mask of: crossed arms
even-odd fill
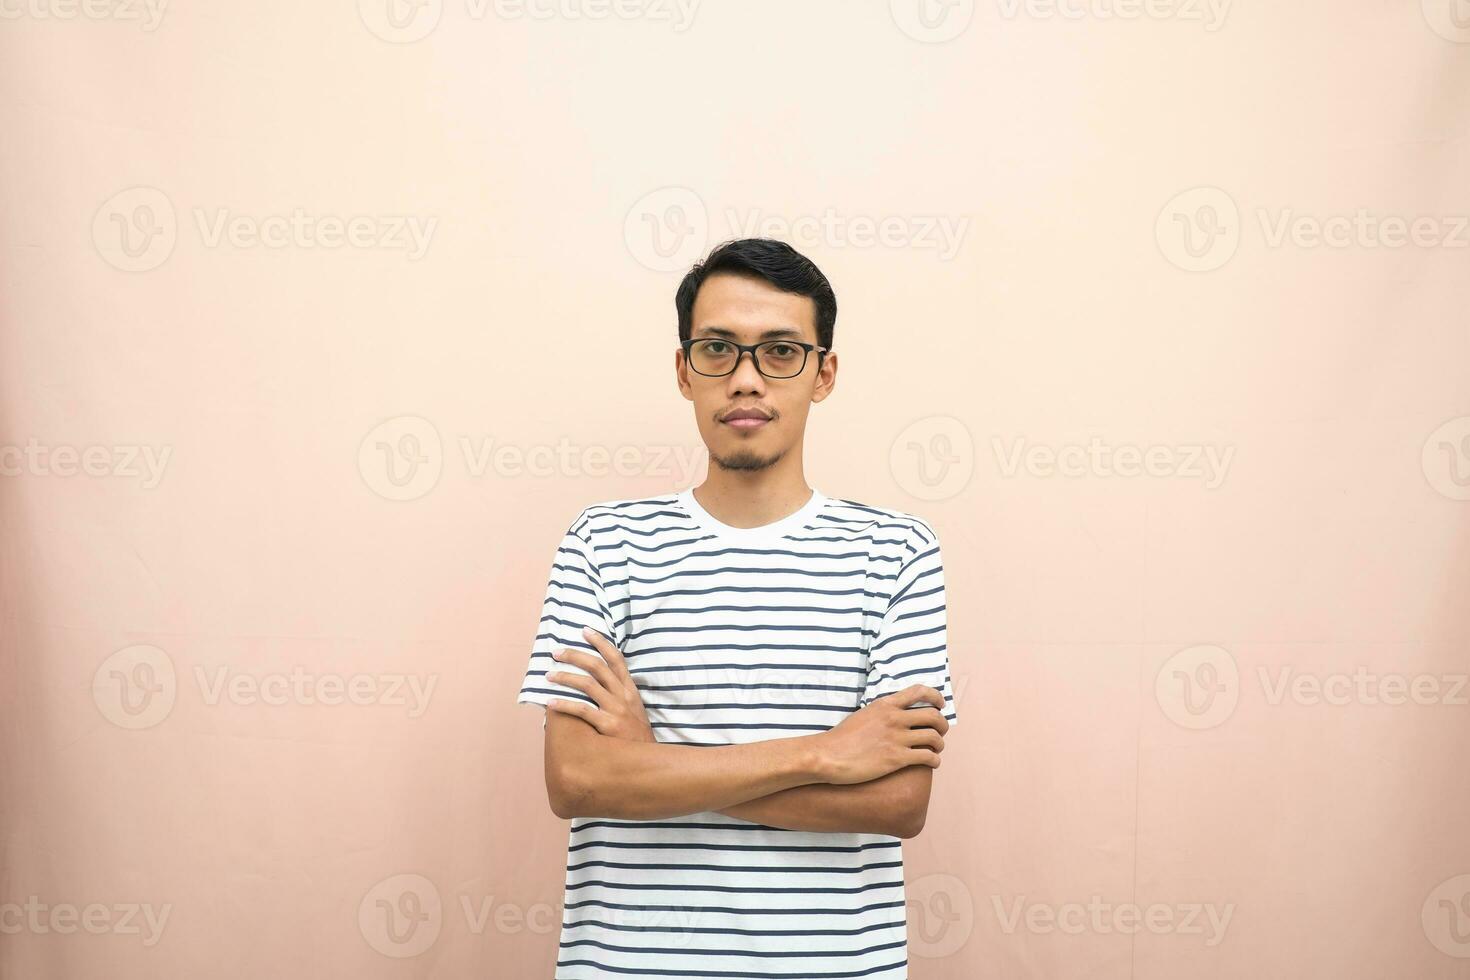
[[[619,650],[598,632],[590,630],[583,633],[602,657],[574,649],[557,650],[552,656],[587,673],[549,672],[546,680],[582,691],[595,703],[558,698],[548,702],[545,739],[545,780],[551,809],[558,817],[593,816],[647,820],[711,810],[752,822],[793,830],[871,833],[911,838],[923,829],[934,769],[938,768],[948,724],[942,713],[943,695],[931,687],[915,685],[869,703],[826,732],[727,746],[695,746],[657,742],[648,723],[640,696]]]

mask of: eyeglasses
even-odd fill
[[[748,350],[759,374],[771,379],[785,379],[798,376],[803,372],[810,352],[818,351],[818,368],[823,356],[830,349],[799,341],[775,340],[752,345],[745,345],[718,338],[699,338],[680,342],[687,361],[698,374],[711,377],[722,377],[734,373],[741,357]]]

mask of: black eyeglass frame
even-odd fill
[[[704,377],[724,377],[734,373],[738,368],[744,353],[748,351],[757,370],[762,376],[772,380],[788,380],[802,375],[811,352],[818,352],[818,371],[821,366],[823,356],[831,349],[797,340],[775,339],[749,345],[742,344],[720,337],[702,337],[681,341],[680,346],[684,353],[686,362],[692,370]],[[775,376],[767,374],[761,366],[755,349],[770,344],[786,344],[802,348],[804,353],[801,366],[794,374],[786,376]],[[715,341],[728,344],[737,349],[737,356],[730,370],[721,374],[708,374],[694,367],[690,351],[694,344]]]

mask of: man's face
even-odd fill
[[[757,371],[749,354],[743,354],[734,372],[721,378],[701,375],[686,364],[682,350],[676,353],[676,371],[681,392],[694,403],[699,432],[710,454],[711,465],[733,470],[760,470],[771,466],[801,444],[810,405],[826,398],[835,384],[836,355],[826,354],[818,371],[818,353],[812,350],[801,373],[788,379],[767,378]],[[739,274],[716,273],[704,281],[696,297],[691,320],[691,339],[716,338],[746,345],[782,339],[817,344],[815,302],[809,297],[783,292],[763,280]],[[756,411],[768,419],[744,424],[729,417],[734,413]]]

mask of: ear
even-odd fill
[[[813,391],[812,402],[817,403],[829,396],[835,388],[837,372],[837,354],[830,351],[823,356],[821,366],[818,371]]]
[[[683,349],[679,348],[675,352],[676,382],[681,393],[688,401],[693,401],[693,395],[688,376],[688,368]]]

